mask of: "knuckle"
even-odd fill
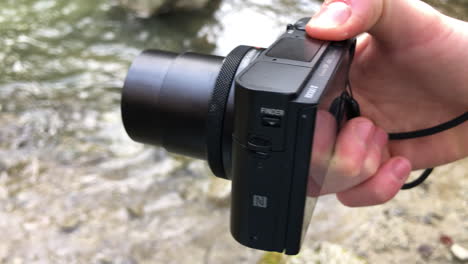
[[[351,157],[347,157],[342,159],[341,159],[337,166],[336,171],[337,169],[338,174],[344,177],[349,178],[354,178],[358,177],[361,173],[362,169],[362,162],[358,162],[360,161]]]
[[[372,195],[376,204],[382,204],[387,202],[393,198],[394,196],[394,194],[387,191],[381,190],[383,189],[376,189],[378,188],[374,189]]]
[[[367,178],[376,173],[379,167],[380,159],[376,158],[378,157],[371,156],[365,159],[362,170],[362,175],[365,178]]]

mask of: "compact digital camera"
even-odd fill
[[[122,115],[125,128],[131,138],[139,142],[161,146],[172,152],[196,158],[207,160],[211,169],[216,176],[232,180],[231,219],[231,233],[238,242],[251,248],[297,255],[317,197],[323,184],[339,127],[350,115],[349,94],[347,90],[348,74],[355,47],[355,40],[336,42],[326,42],[308,37],[304,29],[309,19],[305,18],[287,26],[287,30],[267,49],[244,46],[237,47],[226,57],[189,53],[177,54],[169,52],[152,50],[143,52],[132,64],[125,82],[122,99]]]

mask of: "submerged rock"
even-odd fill
[[[148,17],[154,14],[172,12],[172,11],[189,10],[198,10],[206,7],[211,0],[120,0],[120,3],[125,7],[135,11],[138,16],[143,17]]]

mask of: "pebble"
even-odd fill
[[[79,219],[75,217],[71,217],[67,219],[64,219],[66,220],[62,223],[61,223],[59,228],[62,233],[68,234],[72,233],[78,229],[80,227],[81,223]]]
[[[441,235],[440,238],[440,242],[446,246],[450,246],[454,244],[452,243],[454,243],[452,238],[449,236],[445,235]]]
[[[468,261],[468,249],[465,248],[458,244],[454,243],[450,248],[451,253],[453,254],[455,258],[461,261]]]
[[[425,224],[433,225],[440,221],[444,219],[444,217],[436,213],[432,212],[424,216],[422,220]]]
[[[126,211],[129,218],[131,220],[137,219],[143,217],[145,213],[144,210],[145,209],[140,206],[136,206],[132,207],[126,207]]]
[[[428,259],[432,254],[434,250],[432,246],[425,244],[418,246],[418,251],[419,253],[424,259]]]

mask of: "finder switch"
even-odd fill
[[[266,116],[262,117],[262,125],[268,127],[280,127],[281,125],[281,118],[279,117]]]

